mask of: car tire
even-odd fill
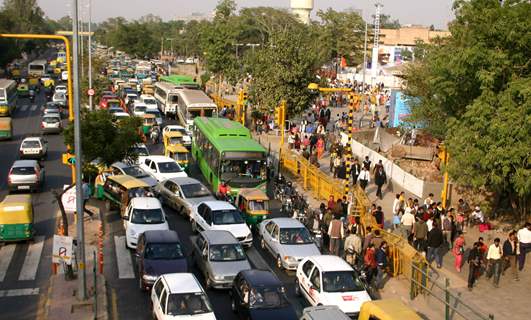
[[[300,284],[299,283],[298,279],[295,279],[295,286],[294,291],[295,289],[295,295],[299,297],[301,296]]]
[[[282,264],[282,260],[280,256],[281,255],[277,256],[276,263],[277,267],[281,270],[285,269],[284,268]]]

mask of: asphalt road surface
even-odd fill
[[[61,163],[61,154],[65,151],[62,135],[47,135],[48,145],[48,157],[42,162],[45,170],[45,187],[42,192],[32,194],[34,209],[36,236],[33,242],[8,243],[0,247],[0,319],[35,319],[38,311],[43,305],[51,270],[52,241],[55,225],[55,218],[58,207],[54,202],[50,189],[62,189],[63,185],[70,183],[70,170]],[[19,159],[18,150],[21,142],[27,134],[40,134],[40,127],[41,107],[45,100],[42,91],[33,103],[27,98],[19,99],[15,110],[12,116],[13,120],[14,136],[12,140],[0,142],[0,199],[4,198],[7,193],[7,176],[10,168],[14,161]]]

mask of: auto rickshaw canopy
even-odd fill
[[[31,195],[27,194],[22,194],[20,195],[7,195],[4,200],[0,204],[0,224],[22,224],[33,223],[33,215],[32,200]]]

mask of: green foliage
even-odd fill
[[[131,146],[142,141],[138,131],[142,124],[141,118],[136,117],[132,117],[121,120],[118,124],[113,123],[111,114],[105,110],[100,110],[84,114],[81,124],[81,132],[83,159],[87,163],[100,158],[103,164],[110,165],[117,161],[134,157],[130,152]],[[64,131],[65,144],[74,146],[74,131],[73,124],[70,124]]]
[[[390,15],[385,14],[381,14],[380,17],[380,27],[386,29],[398,29],[402,26],[401,25],[398,19],[392,19]],[[374,20],[374,14],[372,17],[373,17]]]

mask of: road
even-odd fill
[[[151,317],[151,310],[149,294],[145,292],[141,292],[139,288],[138,274],[134,257],[130,251],[126,250],[124,241],[125,235],[121,219],[118,212],[111,212],[106,214],[105,228],[106,232],[104,247],[105,254],[104,259],[105,263],[104,270],[105,276],[111,289],[110,296],[110,306],[112,313],[116,312],[118,317],[113,319],[147,319]],[[280,271],[275,265],[274,259],[267,253],[262,250],[255,234],[255,240],[253,246],[246,251],[253,268],[273,271],[285,285],[289,299],[299,313],[307,306],[303,299],[296,296],[294,292],[294,272]],[[168,220],[171,229],[177,231],[184,247],[185,252],[191,252],[190,236],[193,235],[190,222],[169,208],[164,207]],[[227,290],[220,290],[212,289],[207,292],[217,318],[225,320],[237,319],[236,315],[231,311],[229,294]],[[151,154],[162,154],[162,146],[149,146]],[[201,273],[193,266],[190,272],[193,272],[203,285],[204,281]],[[272,203],[273,216],[279,216],[279,204]],[[192,177],[202,180],[198,173],[192,173]],[[192,265],[189,260],[188,266]]]
[[[42,163],[45,169],[45,192],[33,194],[33,200],[35,220],[36,237],[34,243],[13,243],[4,245],[0,249],[0,307],[2,319],[35,319],[39,308],[43,304],[51,271],[51,263],[52,241],[55,225],[55,217],[57,210],[57,205],[53,203],[53,196],[49,190],[62,187],[70,182],[70,176],[68,168],[61,164],[61,155],[65,149],[62,136],[58,135],[47,135],[48,145],[48,157]],[[14,140],[0,142],[0,199],[4,198],[7,193],[7,176],[12,163],[18,159],[18,149],[22,140],[26,135],[35,133],[40,134],[40,106],[44,103],[45,99],[42,92],[33,103],[26,99],[20,99],[13,116]]]

